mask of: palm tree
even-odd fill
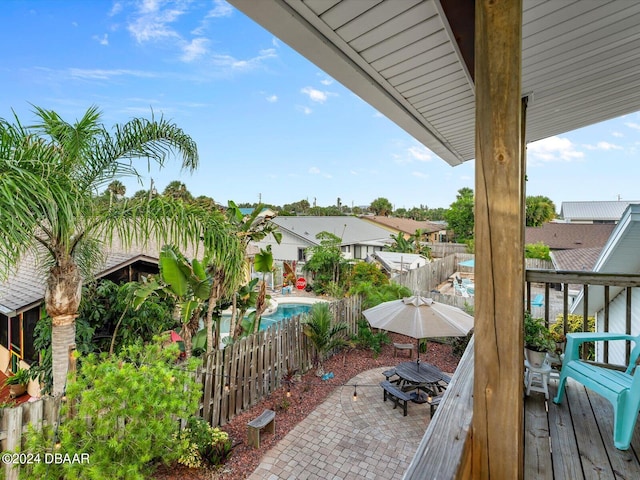
[[[110,208],[95,201],[95,195],[112,181],[129,176],[140,176],[132,161],[142,159],[163,166],[168,155],[174,150],[182,154],[182,167],[193,171],[198,165],[197,145],[182,129],[162,118],[141,119],[135,118],[122,125],[116,125],[114,133],[109,133],[100,122],[100,113],[96,107],[89,108],[81,119],[70,125],[53,111],[35,107],[38,123],[28,127],[23,126],[15,115],[15,124],[0,118],[0,227],[3,233],[0,243],[0,267],[5,274],[29,250],[38,251],[46,268],[45,308],[52,320],[52,335],[54,395],[64,392],[68,367],[69,348],[75,343],[75,320],[81,295],[82,277],[88,278],[100,261],[103,242],[110,242],[116,233],[126,245],[156,237],[161,241],[171,238],[175,243],[200,239],[201,231],[199,222],[188,222],[193,216],[184,208],[160,199],[154,199],[147,202],[119,202]]]
[[[342,321],[333,325],[332,316],[328,303],[324,302],[320,302],[314,304],[303,323],[303,330],[305,334],[314,347],[315,351],[315,360],[314,362],[317,366],[316,375],[321,377],[324,373],[323,362],[327,354],[333,350],[347,345],[347,341],[344,335],[348,325]]]

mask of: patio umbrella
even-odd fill
[[[440,337],[465,336],[474,327],[474,318],[459,308],[445,304],[436,302],[432,299],[419,296],[413,296],[402,299],[385,302],[362,312],[371,326],[392,332],[409,336],[418,339]],[[419,363],[419,355],[419,347],[417,362]]]

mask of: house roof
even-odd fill
[[[417,261],[422,260],[426,263],[429,261],[423,256],[418,254],[393,252],[379,251],[372,254],[371,256],[379,261],[383,268],[389,272],[400,272],[407,271],[412,264]]]
[[[551,259],[555,269],[557,270],[572,271],[591,271],[596,263],[602,250],[602,247],[593,247],[591,248],[581,248],[575,249],[557,250],[550,252]]]
[[[360,245],[383,246],[392,242],[389,231],[357,217],[349,216],[278,216],[271,220],[282,230],[286,230],[314,245],[319,245],[320,241],[315,237],[319,233],[325,231],[333,234],[342,239],[341,245]]]
[[[560,211],[560,217],[568,221],[618,221],[630,203],[639,203],[632,201],[577,201],[575,202],[563,202]]]
[[[417,221],[412,219],[395,217],[379,216],[373,215],[375,216],[365,216],[359,217],[366,221],[369,221],[394,231],[412,235],[415,234],[416,230],[421,229],[425,233],[432,233],[442,231],[444,226],[427,221]]]
[[[451,165],[456,165],[475,157],[474,2],[453,0],[228,0],[236,7],[374,107]],[[640,2],[590,0],[545,2],[537,0],[523,0],[522,72],[521,95],[528,96],[526,142],[535,141],[640,110],[640,55],[640,36],[636,34],[640,19]]]
[[[589,224],[555,223],[551,222],[539,227],[525,227],[525,244],[532,244],[541,242],[548,246],[552,250],[572,249],[581,248],[601,248],[604,246],[615,227],[613,224]]]
[[[594,272],[603,273],[628,274],[640,274],[640,254],[638,248],[640,244],[640,204],[631,204],[627,208],[603,249],[593,269]],[[604,286],[589,285],[589,300],[588,305],[590,314],[604,308]],[[581,293],[572,306],[572,312],[582,312],[583,293]],[[610,298],[615,298],[623,287],[610,287]]]
[[[35,255],[29,253],[24,256],[13,274],[6,280],[0,284],[0,313],[9,316],[13,316],[32,307],[41,303],[44,298],[46,279],[46,275],[38,265]],[[144,261],[157,264],[158,258],[134,252],[129,253],[113,251],[107,253],[104,264],[97,269],[96,278],[100,278],[138,261]]]

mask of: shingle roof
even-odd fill
[[[525,232],[525,243],[529,244],[541,242],[548,246],[553,250],[597,247],[602,248],[606,243],[615,227],[615,224],[584,224],[562,223],[547,223],[540,227],[526,227]]]
[[[44,298],[46,279],[46,274],[37,264],[34,254],[26,254],[12,275],[0,284],[0,313],[9,314],[26,310],[42,302]],[[157,262],[157,258],[144,255],[137,252],[109,252],[103,265],[97,269],[96,277],[101,277],[138,260]]]
[[[558,250],[551,252],[552,261],[556,270],[575,271],[592,271],[594,266],[596,263],[602,250],[601,246],[600,247],[585,248],[562,250]]]
[[[381,216],[365,216],[361,219],[379,224],[384,227],[388,227],[401,232],[411,235],[415,233],[417,229],[421,229],[425,233],[431,233],[440,231],[444,229],[444,226],[427,221],[417,221],[412,219],[395,217]]]
[[[333,234],[342,239],[341,245],[353,245],[357,244],[382,246],[391,243],[390,234],[388,230],[353,216],[278,216],[271,220],[282,229],[286,230],[316,245],[320,243],[316,237],[318,233],[325,231]]]
[[[629,204],[639,202],[635,201],[577,201],[575,202],[563,202],[561,206],[560,217],[566,220],[575,221],[618,221]]]

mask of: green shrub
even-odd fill
[[[190,417],[187,424],[187,427],[180,432],[179,439],[180,457],[179,455],[178,462],[191,468],[201,467],[204,461],[212,465],[221,465],[228,457],[231,451],[232,443],[227,433],[215,427],[210,426],[204,419],[197,417]]]
[[[178,428],[177,419],[190,417],[197,409],[201,393],[199,384],[192,373],[196,368],[197,360],[191,359],[188,364],[176,365],[179,354],[178,346],[174,344],[164,349],[159,342],[147,346],[133,345],[125,348],[116,356],[108,357],[91,354],[84,358],[75,380],[69,380],[61,413],[66,419],[60,426],[56,438],[51,438],[51,431],[31,432],[27,440],[27,451],[42,452],[39,448],[50,447],[59,441],[56,452],[64,455],[89,454],[90,464],[66,463],[60,465],[39,463],[25,466],[20,473],[27,478],[52,479],[68,478],[77,479],[143,479],[158,461],[169,463],[179,458],[175,438]]]
[[[533,244],[525,244],[525,258],[539,259],[546,260],[551,260],[550,253],[550,247],[541,242]]]
[[[356,348],[363,349],[369,349],[373,351],[376,357],[380,353],[382,345],[390,344],[391,340],[387,333],[383,331],[374,334],[371,329],[367,321],[362,319],[358,321],[358,326],[357,333],[351,336],[351,342]]]
[[[566,333],[583,332],[584,328],[583,315],[569,314],[567,318],[567,329]],[[561,314],[557,316],[554,324],[550,326],[551,335],[558,340],[563,334],[564,323],[563,315]],[[586,359],[591,360],[595,360],[595,344],[592,342],[585,343],[587,351],[586,354]],[[590,316],[587,320],[587,332],[595,332],[595,317]]]

